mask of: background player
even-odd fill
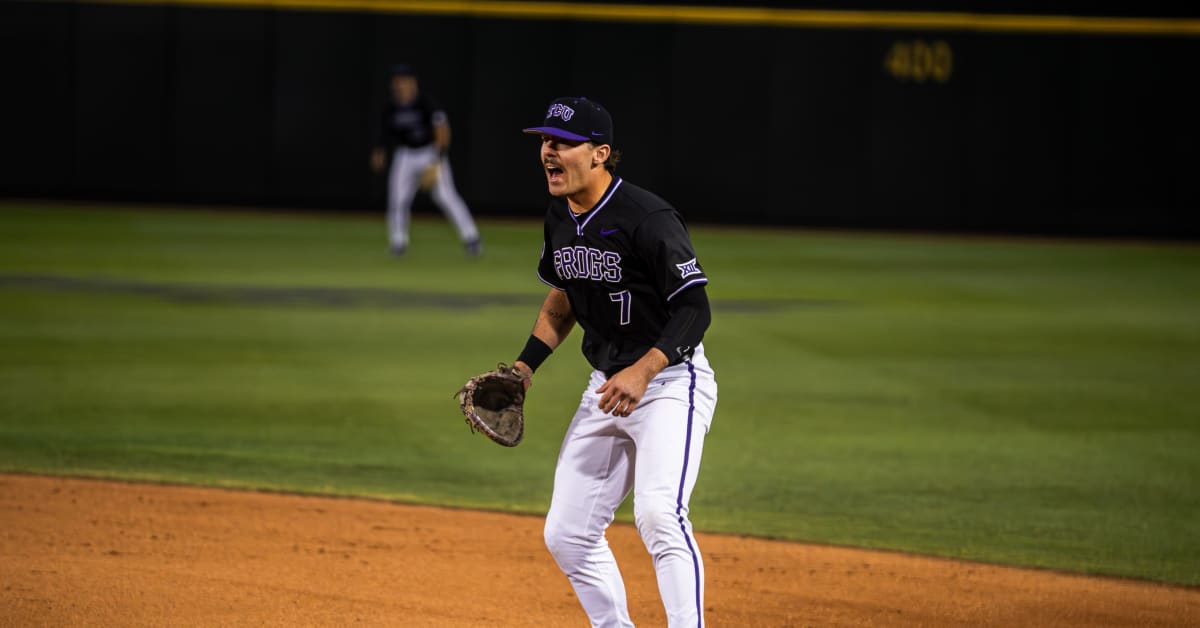
[[[410,66],[402,64],[393,67],[390,82],[390,101],[384,112],[380,142],[371,155],[371,168],[378,173],[386,166],[387,149],[391,149],[392,160],[388,183],[388,226],[391,251],[397,255],[403,254],[408,248],[411,204],[424,179],[435,203],[452,222],[469,255],[475,256],[481,253],[480,235],[467,206],[455,188],[448,156],[450,129],[447,114],[420,91],[417,77]]]
[[[705,274],[698,262],[682,218],[666,201],[614,175],[619,156],[613,148],[612,118],[602,106],[584,98],[560,98],[551,103],[542,126],[524,130],[541,136],[541,158],[551,199],[545,218],[544,244],[537,274],[550,288],[526,346],[514,364],[531,375],[578,323],[584,329],[582,352],[595,369],[564,437],[556,468],[552,501],[545,525],[545,543],[572,585],[593,626],[631,626],[623,581],[604,534],[618,507],[632,488],[636,525],[655,566],[660,593],[670,626],[703,626],[704,567],[688,516],[690,496],[696,482],[703,445],[716,405],[717,386],[700,341],[710,321]]]

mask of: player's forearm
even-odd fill
[[[668,357],[658,348],[652,347],[634,364],[627,368],[639,373],[647,383],[655,377],[660,372],[670,364]]]
[[[557,348],[566,338],[573,328],[576,320],[565,292],[552,288],[544,301],[531,334],[538,338],[553,350]]]
[[[575,317],[564,292],[552,288],[546,298],[536,320],[529,340],[514,364],[531,375],[550,354],[569,334],[575,323]]]
[[[439,124],[434,127],[434,143],[437,149],[441,152],[445,152],[449,150],[451,137],[450,128],[448,124]]]

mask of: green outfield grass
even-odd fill
[[[715,318],[705,342],[720,383],[720,399],[692,506],[697,529],[896,550],[1200,585],[1200,246],[734,230],[696,226],[693,237],[709,277]],[[137,479],[347,495],[538,513],[547,507],[558,443],[588,374],[575,336],[543,367],[531,392],[526,441],[508,450],[468,431],[451,396],[468,376],[514,357],[523,344],[546,288],[534,276],[541,226],[533,221],[484,221],[485,256],[467,260],[447,223],[432,217],[416,222],[412,250],[403,260],[388,257],[381,218],[231,212],[71,208],[0,203],[0,470]]]

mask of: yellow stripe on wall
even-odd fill
[[[762,7],[720,7],[486,0],[439,1],[435,0],[83,0],[95,4],[120,4],[297,10],[347,11],[493,18],[582,20],[833,29],[864,29],[1106,35],[1163,36],[1200,36],[1200,19],[1182,18],[1100,17],[1054,15],[1020,15],[965,13],[782,9]]]

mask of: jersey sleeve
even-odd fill
[[[537,270],[537,275],[540,280],[551,287],[560,290],[565,290],[565,286],[563,286],[555,267],[550,242],[550,226],[548,224],[544,226],[544,235],[541,254]]]
[[[708,279],[697,259],[688,232],[681,216],[675,210],[663,210],[652,213],[639,227],[636,236],[636,244],[647,262],[650,274],[662,296],[668,302],[677,295],[694,286],[707,284]]]
[[[430,97],[422,95],[420,98],[422,106],[428,116],[428,121],[431,126],[443,125],[448,123],[448,114],[442,105],[436,100]]]

